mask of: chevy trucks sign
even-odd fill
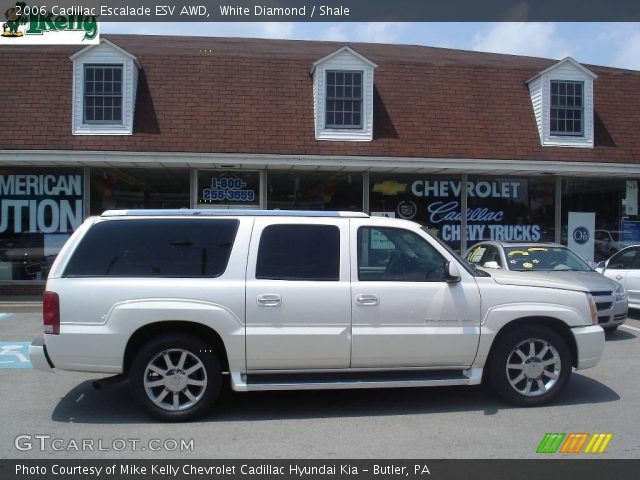
[[[83,220],[82,174],[13,174],[11,175],[0,175],[0,234],[9,233],[35,232],[50,233],[64,233],[73,231],[80,226]]]
[[[553,188],[532,188],[528,179],[503,178],[492,180],[472,180],[467,182],[467,239],[472,241],[487,240],[520,241],[540,241],[543,235],[543,227],[535,221],[531,206],[553,208]],[[462,240],[460,231],[462,218],[461,205],[462,181],[453,179],[416,179],[408,180],[401,176],[396,180],[386,180],[373,183],[370,209],[397,217],[417,221],[436,231],[439,237],[448,242],[456,242]]]
[[[482,201],[475,202],[474,199],[519,199],[521,183],[517,181],[469,181],[467,185],[468,207],[467,211],[468,233],[467,238],[472,241],[485,239],[513,241],[540,241],[540,225],[533,225],[511,224],[507,223],[505,214],[509,203],[498,209],[493,207],[497,202],[485,207]],[[441,238],[446,241],[460,240],[460,223],[462,219],[461,206],[459,199],[461,194],[462,186],[460,181],[442,180],[414,181],[410,188],[414,196],[436,200],[427,204],[427,223],[436,226],[442,226]]]

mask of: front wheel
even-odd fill
[[[519,406],[537,406],[551,402],[562,392],[569,380],[572,368],[571,355],[566,341],[551,328],[541,325],[531,325],[516,329],[499,338],[489,362],[489,380],[491,385],[502,399]]]
[[[220,393],[222,382],[221,366],[218,358],[204,342],[193,336],[175,333],[158,336],[145,344],[133,360],[129,377],[135,395],[149,414],[163,421],[189,421],[207,413],[213,405]]]

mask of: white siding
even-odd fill
[[[347,51],[343,51],[316,66],[314,71],[313,86],[315,122],[315,137],[319,140],[350,141],[371,141],[373,137],[373,95],[374,67]],[[326,89],[325,82],[327,70],[347,70],[363,72],[363,129],[333,129],[325,128],[325,99]]]
[[[73,58],[73,90],[72,131],[74,135],[131,135],[133,131],[133,123],[138,74],[136,62],[131,58],[107,44],[103,43],[90,49],[85,53]],[[118,64],[123,65],[123,100],[122,125],[107,125],[83,124],[83,100],[84,64]]]
[[[543,119],[542,121],[543,113],[543,103],[542,86],[542,82],[541,77],[537,77],[529,86],[532,104],[537,126],[539,131],[539,135],[542,143],[543,134],[542,131]]]
[[[570,147],[593,148],[594,144],[594,105],[593,96],[594,86],[593,77],[568,62],[560,64],[556,67],[550,69],[530,83],[529,86],[533,108],[541,139],[541,145],[546,146],[557,146]],[[578,81],[584,83],[583,113],[584,117],[584,136],[552,136],[550,132],[550,103],[551,99],[550,84],[552,80]]]

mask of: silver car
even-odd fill
[[[607,277],[592,268],[577,255],[565,246],[554,243],[527,243],[492,241],[484,241],[475,245],[468,250],[466,256],[467,261],[485,270],[502,269],[514,271],[543,273],[555,279],[580,285],[589,289],[595,300],[598,313],[598,323],[607,332],[613,332],[626,321],[628,310],[628,302],[625,289],[622,284]]]
[[[604,275],[621,283],[627,290],[629,306],[635,309],[640,309],[640,245],[634,245],[625,248],[617,252],[609,259],[598,264],[596,270]]]

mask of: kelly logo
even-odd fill
[[[550,433],[546,433],[535,452],[539,454],[554,454],[558,453],[565,454],[576,454],[580,453],[595,454],[600,454],[604,453],[613,436],[611,433]]]
[[[23,2],[16,2],[15,6],[7,9],[4,13],[5,21],[2,25],[2,33],[0,37],[0,44],[8,45],[13,44],[17,45],[32,44],[99,44],[99,35],[97,19],[94,8],[76,7],[65,7],[54,6],[49,10],[43,6],[30,6]]]

